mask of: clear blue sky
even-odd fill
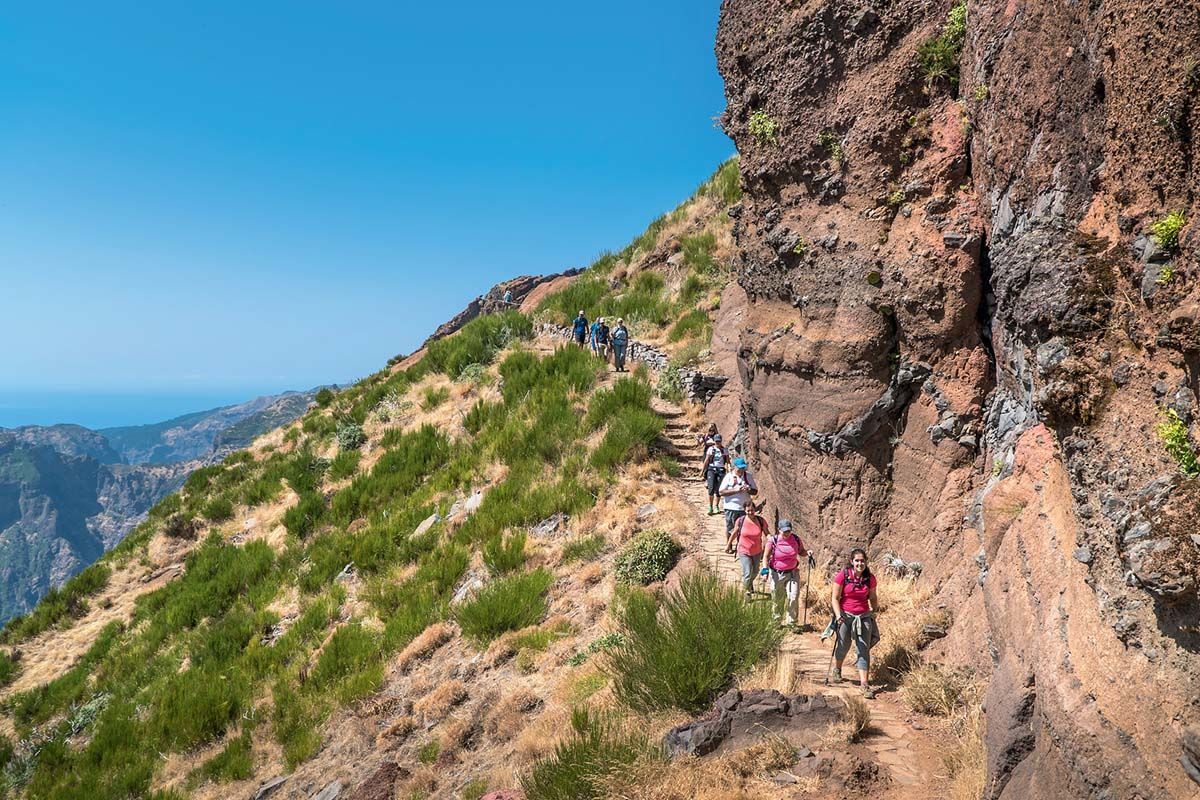
[[[434,326],[501,278],[583,265],[602,249],[622,246],[652,218],[682,200],[733,148],[712,121],[724,108],[713,52],[718,0],[613,0],[603,3],[518,2],[514,3],[10,3],[0,34],[0,304],[0,401],[24,392],[226,394],[235,397],[352,379],[378,369],[389,356],[414,348]]]

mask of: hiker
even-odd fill
[[[718,430],[715,423],[710,423],[707,430],[704,434],[697,436],[697,440],[703,450],[707,451],[707,449],[712,443],[714,437],[718,435]]]
[[[777,622],[781,615],[781,605],[785,610],[785,626],[796,626],[799,604],[799,578],[801,558],[809,555],[804,543],[792,530],[793,526],[790,520],[785,519],[778,522],[776,534],[767,540],[763,561],[769,570],[773,617]]]
[[[624,322],[623,318],[618,318],[616,328],[613,329],[611,336],[614,365],[617,372],[625,372],[625,363],[626,351],[629,339],[629,334]]]
[[[598,321],[599,326],[595,331],[595,342],[598,355],[606,361],[608,360],[609,342],[610,330],[602,316]]]
[[[506,304],[512,304],[512,297],[513,297],[511,289],[506,289],[502,298],[502,302]]]
[[[581,309],[578,315],[573,322],[573,336],[576,343],[581,347],[585,346],[589,328],[588,320]]]
[[[590,329],[590,343],[594,354],[598,355],[598,346],[597,335],[603,319],[601,316],[593,322]]]
[[[736,540],[736,554],[742,569],[742,582],[746,598],[750,599],[753,592],[753,582],[758,573],[763,551],[764,538],[769,534],[769,523],[759,512],[762,507],[751,500],[747,503],[744,514],[739,516],[727,541],[727,552],[733,552]]]
[[[864,698],[872,699],[875,695],[868,682],[871,648],[879,641],[879,632],[873,616],[878,604],[876,592],[877,581],[867,565],[867,556],[864,550],[856,548],[852,551],[849,564],[836,575],[832,592],[833,620],[829,625],[835,628],[837,637],[834,653],[836,664],[830,669],[829,682],[834,683],[842,681],[841,669],[853,639],[856,648],[856,665]],[[822,639],[833,633],[827,628]]]
[[[714,434],[709,445],[707,446],[701,472],[702,477],[706,482],[709,504],[709,516],[716,514],[718,509],[714,509],[714,505],[719,505],[720,497],[718,492],[725,475],[725,466],[728,462],[728,451],[723,447],[721,434]]]
[[[744,514],[747,506],[758,491],[755,481],[748,471],[748,464],[744,458],[739,457],[733,460],[733,470],[726,473],[719,485],[718,494],[723,500],[723,509],[725,513],[727,536],[731,533],[736,520]]]

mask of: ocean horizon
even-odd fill
[[[168,391],[156,390],[134,391],[0,390],[0,427],[9,428],[31,425],[75,424],[94,429],[158,423],[183,415],[245,402],[259,396],[280,393],[291,388],[302,390],[310,387],[272,387],[268,386],[188,391]]]

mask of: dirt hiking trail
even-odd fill
[[[868,703],[871,713],[871,725],[861,742],[874,753],[879,764],[889,770],[893,785],[881,796],[898,800],[926,800],[940,796],[939,790],[945,781],[937,746],[932,736],[914,728],[909,721],[913,715],[899,701],[894,688],[875,686],[878,695]],[[723,514],[708,515],[708,498],[699,471],[703,460],[700,448],[680,406],[655,398],[654,407],[665,420],[664,435],[682,469],[679,478],[683,494],[694,510],[700,527],[699,551],[720,577],[740,586],[741,570],[736,559],[725,552],[725,528]],[[857,680],[830,687],[821,684],[830,664],[830,646],[820,640],[819,632],[829,620],[815,618],[811,610],[808,619],[810,633],[789,631],[780,647],[776,688],[787,693],[799,691],[839,696],[860,696]],[[769,602],[764,579],[756,580],[755,602]],[[845,675],[854,674],[853,666],[848,659]],[[824,585],[813,575],[813,585]],[[766,516],[770,519],[774,509],[769,509]],[[880,625],[888,624],[884,615]]]

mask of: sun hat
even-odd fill
[[[735,459],[733,463],[734,467],[741,469],[744,469],[748,467],[747,461],[743,458],[740,457]]]
[[[787,519],[782,519],[778,524],[778,530],[782,532],[792,531],[792,522]]]

